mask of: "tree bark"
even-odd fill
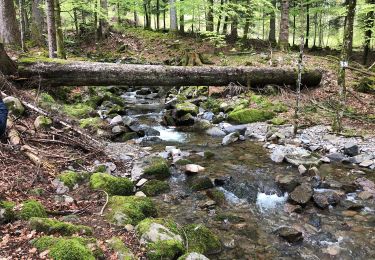
[[[212,0],[208,0],[208,8],[206,24],[206,31],[214,32],[214,16],[213,11],[214,1]]]
[[[310,17],[309,8],[309,4],[307,4],[306,7],[306,35],[305,44],[305,48],[308,48],[309,44],[309,40],[310,28]]]
[[[370,49],[370,45],[372,34],[372,30],[374,25],[375,13],[373,10],[366,14],[365,26],[364,45],[363,60],[363,64],[366,65],[367,64],[368,56]],[[375,0],[367,0],[366,2],[373,5],[375,4]]]
[[[217,24],[216,33],[219,34],[220,32],[221,21],[222,19],[222,14],[223,10],[224,0],[220,0],[220,8]]]
[[[15,64],[9,57],[6,52],[4,48],[4,44],[0,42],[0,72],[5,75],[11,75],[16,73],[17,71],[16,65]]]
[[[62,29],[61,17],[60,13],[61,13],[60,3],[59,1],[61,0],[55,0],[56,23],[57,31],[56,35],[57,49],[57,55],[59,58],[66,59],[66,54],[64,44],[64,37]]]
[[[177,13],[175,4],[175,0],[170,0],[170,31],[172,32],[176,32],[177,30],[178,25],[177,24]]]
[[[282,0],[281,11],[280,27],[279,38],[279,47],[281,50],[285,50],[289,48],[289,0]]]
[[[57,56],[56,52],[57,48],[56,39],[56,28],[55,19],[54,4],[54,0],[46,0],[46,5],[47,21],[48,41],[49,57],[52,58],[56,58]]]
[[[255,86],[267,84],[288,85],[295,85],[297,81],[297,71],[292,68],[276,68],[234,67],[205,66],[195,67],[174,66],[152,65],[136,65],[90,62],[42,62],[38,63],[19,63],[19,74],[21,78],[41,78],[42,84],[47,84],[53,86],[103,86],[107,85],[154,86],[185,86],[190,85],[194,86],[205,85],[225,86],[233,82],[248,86]],[[309,86],[317,86],[322,78],[322,71],[318,70],[307,70],[303,70],[302,83]]]
[[[270,25],[269,36],[268,38],[271,43],[276,43],[276,23],[275,12],[273,9],[272,12],[270,14]],[[276,7],[276,0],[272,0],[272,4],[275,9]]]
[[[344,38],[347,44],[347,54],[349,58],[352,54],[353,42],[353,33],[355,13],[356,5],[356,0],[347,0],[347,8],[348,12],[346,18],[346,23],[345,34]],[[345,48],[344,45],[343,48]]]
[[[16,18],[16,14],[13,0],[0,0],[0,42],[2,42],[6,44],[13,44],[19,46],[21,46],[20,32]]]
[[[184,0],[180,0],[181,5],[179,11],[180,12],[179,19],[179,23],[180,27],[179,29],[181,34],[184,34],[185,30],[185,24],[184,9],[182,5],[183,1]]]

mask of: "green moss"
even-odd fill
[[[40,56],[37,57],[23,57],[19,59],[18,58],[18,63],[40,63],[40,62],[51,63],[66,64],[70,62],[64,59],[49,58]],[[21,65],[23,64],[19,64]]]
[[[15,214],[13,209],[15,205],[16,204],[10,201],[0,201],[0,215],[2,216],[0,222],[0,224],[7,223],[13,221],[15,218]]]
[[[192,161],[188,159],[180,159],[174,163],[176,164],[174,165],[178,165],[183,166],[188,164],[192,164]]]
[[[124,225],[129,224],[136,225],[142,220],[148,217],[155,217],[157,213],[155,206],[151,199],[146,197],[126,196],[114,196],[109,199],[108,209],[110,209],[106,215],[107,217],[112,223]]]
[[[271,122],[274,126],[275,125],[282,125],[286,123],[286,120],[282,118],[278,117],[274,118],[271,120]]]
[[[241,110],[240,110],[229,113],[228,117],[229,121],[240,124],[251,123],[253,122],[264,121],[268,120],[274,117],[275,114],[273,112],[265,110],[253,109],[243,109]]]
[[[35,200],[28,200],[23,203],[23,206],[19,214],[19,217],[22,219],[27,220],[31,218],[32,217],[45,217],[48,215],[47,214],[42,204],[39,202]]]
[[[204,102],[202,106],[206,109],[210,110],[215,113],[221,112],[220,111],[220,101],[214,98],[210,97],[209,97],[206,102]]]
[[[99,165],[98,165],[95,167],[94,172],[97,172],[106,173],[107,169],[106,165],[102,164],[101,164]]]
[[[88,175],[87,173],[80,173],[72,171],[65,171],[60,174],[57,177],[60,181],[64,183],[64,185],[70,188],[71,190],[77,184],[78,184],[86,179]]]
[[[199,110],[197,106],[193,104],[188,102],[183,102],[185,103],[180,103],[176,105],[176,113],[178,117],[180,117],[184,115],[189,114],[193,115],[193,116],[198,114],[198,110]]]
[[[191,189],[194,191],[199,191],[207,189],[214,187],[213,186],[212,182],[209,177],[205,176],[203,177],[198,177],[191,180],[190,185]]]
[[[170,189],[169,185],[166,181],[154,180],[150,180],[143,185],[141,190],[148,196],[155,196],[169,191]]]
[[[50,94],[44,92],[39,95],[38,104],[41,107],[45,109],[52,110],[56,108],[58,106],[55,100]]]
[[[155,158],[151,158],[149,166],[144,169],[144,174],[153,177],[160,179],[158,178],[166,178],[170,176],[171,174],[167,163],[166,160],[160,157],[153,157]]]
[[[92,107],[86,104],[82,103],[76,103],[78,104],[68,105],[64,105],[64,107],[63,109],[66,114],[73,117],[80,118],[86,117],[91,113],[94,111]]]
[[[104,124],[103,120],[99,117],[91,117],[89,118],[85,118],[80,120],[79,123],[80,123],[80,127],[85,129],[88,128],[92,129],[96,129],[100,128],[104,126]]]
[[[208,150],[204,152],[204,158],[209,159],[213,159],[211,158],[215,157],[215,153],[211,151]]]
[[[182,229],[178,226],[176,222],[171,219],[165,218],[147,218],[138,223],[138,224],[136,227],[137,232],[141,235],[145,233],[149,230],[152,223],[157,223],[162,225],[169,229],[172,233],[173,233],[181,235],[182,233]]]
[[[38,116],[35,121],[34,124],[35,127],[44,128],[44,129],[48,128],[52,125],[52,121],[49,117],[43,116]]]
[[[30,227],[38,232],[43,232],[47,234],[52,234],[57,233],[61,235],[72,235],[76,233],[90,235],[92,234],[92,230],[90,227],[82,225],[75,225],[68,223],[59,221],[54,219],[46,218],[33,217],[29,220],[30,226]]]
[[[138,136],[136,132],[127,132],[129,133],[125,133],[121,135],[121,141],[126,142],[126,141],[131,140],[137,138],[138,138]]]
[[[147,246],[147,258],[151,260],[170,259],[170,260],[175,259],[184,253],[185,251],[184,247],[180,241],[174,240],[161,240],[154,243],[149,243]]]
[[[114,195],[129,195],[133,194],[133,190],[134,188],[133,183],[129,179],[121,177],[116,177],[106,173],[94,173],[90,178],[90,184],[91,188],[96,189],[101,189],[107,191],[109,194]]]
[[[48,254],[52,259],[59,260],[95,260],[95,256],[93,252],[89,249],[88,244],[88,240],[83,239],[78,237],[76,238],[57,238],[50,236],[43,236],[32,242],[35,247],[40,251],[50,250]]]
[[[197,225],[198,224],[191,224],[184,227],[185,234],[188,241],[189,249],[190,252],[196,252],[204,254],[210,254],[219,252],[221,249],[221,243],[218,237],[208,229],[208,228],[201,224]]]
[[[115,251],[118,255],[118,259],[126,260],[130,260],[137,259],[130,250],[131,249],[127,248],[123,241],[118,237],[114,237],[107,241],[107,242],[110,248]]]
[[[225,203],[225,196],[223,192],[217,189],[211,189],[213,190],[209,190],[206,192],[207,196],[217,203],[219,205],[221,205]]]
[[[277,103],[271,103],[268,107],[270,110],[276,113],[280,113],[289,111],[288,110],[288,107],[284,104],[280,102],[275,102]]]

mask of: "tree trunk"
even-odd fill
[[[370,49],[370,45],[372,34],[372,30],[374,25],[375,13],[372,9],[371,11],[366,14],[365,26],[364,41],[363,63],[365,65],[367,64],[368,56]],[[375,4],[375,0],[367,0],[367,3],[374,5]]]
[[[59,1],[61,0],[55,0],[56,23],[57,31],[56,37],[57,47],[57,55],[59,58],[66,59],[66,54],[64,44],[64,37],[62,29],[61,17],[60,13],[61,13],[60,3]]]
[[[25,42],[25,14],[24,1],[22,0],[20,0],[18,1],[19,5],[19,15],[20,33],[20,38],[22,51],[26,51]]]
[[[151,20],[149,8],[150,8],[149,5],[149,0],[144,0],[143,3],[144,10],[145,16],[145,26],[144,24],[145,29],[151,29]]]
[[[73,8],[73,13],[74,23],[76,36],[79,36],[79,28],[78,24],[77,9],[75,8]]]
[[[179,20],[180,26],[179,30],[180,28],[180,33],[183,34],[184,34],[185,30],[185,26],[183,25],[185,25],[184,16],[184,10],[182,5],[183,1],[184,0],[180,0],[181,5],[180,6],[179,13],[180,11]]]
[[[220,0],[220,10],[218,19],[217,24],[216,33],[219,34],[220,32],[220,28],[221,24],[222,16],[224,1],[225,0]]]
[[[32,0],[31,17],[31,38],[34,43],[39,46],[43,46],[44,44],[43,30],[44,28],[44,18],[43,11],[41,6],[42,4],[42,0]]]
[[[176,66],[150,65],[136,65],[90,62],[67,62],[63,63],[46,62],[44,63],[19,63],[19,74],[21,78],[36,78],[40,77],[43,84],[47,84],[53,86],[105,86],[109,85],[150,86],[186,86],[190,85],[195,86],[206,85],[225,86],[233,82],[248,86],[248,85],[255,86],[267,84],[286,85],[295,85],[297,80],[297,71],[292,68],[277,68],[235,67],[205,66],[194,67]],[[304,69],[301,83],[311,86],[315,86],[319,84],[322,74],[321,70],[310,70]]]
[[[289,0],[282,0],[281,11],[280,27],[279,38],[279,48],[282,50],[287,50],[289,47]]]
[[[46,0],[46,5],[47,21],[48,41],[49,57],[51,58],[55,58],[57,57],[56,52],[57,48],[56,39],[56,28],[55,19],[54,4],[54,0]]]
[[[175,0],[170,0],[170,31],[172,32],[176,32],[177,30],[178,25],[177,24],[177,13],[175,4]]]
[[[103,39],[107,38],[109,30],[109,27],[107,19],[108,19],[108,5],[107,0],[100,0],[100,10],[101,10],[99,22],[98,33],[99,39]]]
[[[214,2],[213,0],[208,0],[208,8],[206,24],[206,31],[214,32],[214,16],[213,12]]]
[[[347,46],[347,54],[349,58],[352,54],[353,42],[353,32],[355,13],[356,4],[356,0],[347,0],[348,10],[348,12],[346,18],[346,23],[345,34],[344,38],[346,41],[348,45]],[[343,49],[345,48],[343,45]]]
[[[306,7],[306,35],[305,44],[305,48],[308,48],[309,44],[309,40],[310,26],[310,17],[309,8],[309,4],[307,4]]]
[[[0,22],[1,20],[0,27],[0,42],[2,42],[6,44],[13,44],[19,46],[21,46],[20,32],[16,18],[16,14],[13,0],[0,0]]]
[[[316,47],[317,31],[318,23],[317,16],[317,12],[315,12],[314,17],[314,36],[313,43],[313,47]]]
[[[292,46],[296,45],[295,44],[295,40],[296,26],[296,16],[294,11],[293,13],[293,31],[292,42]],[[293,0],[293,7],[296,8],[296,0]]]
[[[160,0],[157,0],[156,3],[156,30],[160,30]]]
[[[276,43],[276,21],[275,12],[273,9],[272,12],[270,14],[270,25],[269,36],[268,38],[271,43]],[[272,4],[275,9],[276,7],[276,0],[272,0]]]
[[[13,61],[10,59],[6,52],[4,48],[4,44],[0,42],[0,72],[5,75],[11,75],[16,73],[17,72],[17,68]]]

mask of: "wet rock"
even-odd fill
[[[239,134],[244,135],[246,131],[247,127],[247,124],[241,125],[236,125],[224,124],[223,127],[223,131],[227,133],[228,134],[236,132],[241,133]]]
[[[124,125],[129,127],[130,126],[138,122],[137,121],[137,120],[129,116],[123,116],[122,119]]]
[[[339,153],[329,153],[331,154],[327,154],[326,156],[329,160],[330,158],[330,161],[335,162],[340,162],[345,158],[343,154]]]
[[[222,177],[220,178],[215,178],[214,181],[215,186],[222,186],[226,184],[229,180],[229,178],[226,178]]]
[[[207,130],[206,129],[206,134],[210,136],[217,137],[221,137],[226,135],[226,133],[219,128],[217,127],[213,127],[211,128]]]
[[[308,223],[309,224],[318,229],[318,230],[321,229],[321,221],[322,223],[321,217],[317,216],[319,215],[315,213],[314,214],[310,214],[309,218]]]
[[[301,205],[305,205],[312,197],[313,193],[313,191],[310,184],[306,183],[303,183],[295,188],[290,194],[289,199],[293,202]]]
[[[202,119],[209,120],[207,121],[212,121],[214,116],[214,113],[213,113],[209,111],[210,112],[204,112],[202,116]]]
[[[346,210],[351,211],[359,211],[363,209],[364,207],[363,205],[347,200],[342,200],[340,203],[340,205],[346,209]]]
[[[210,178],[206,176],[201,177],[195,178],[191,181],[190,186],[193,191],[199,191],[211,188],[215,187],[214,186]]]
[[[322,193],[314,193],[313,198],[313,199],[315,203],[318,207],[323,209],[328,208],[328,207],[330,204],[328,201],[328,199],[326,195]]]
[[[124,133],[127,131],[126,127],[118,125],[117,125],[113,127],[111,131],[112,131],[112,133],[116,135]]]
[[[357,185],[356,185],[353,183],[343,183],[341,187],[342,190],[346,192],[344,193],[351,193],[355,192],[358,188]]]
[[[321,162],[326,163],[330,163],[331,161],[328,157],[324,156],[326,157],[322,157],[320,160]]]
[[[361,192],[357,195],[360,199],[365,200],[367,200],[373,198],[374,195],[372,195],[374,194],[368,191],[363,191]]]
[[[322,182],[321,183],[320,188],[327,189],[341,189],[342,185],[342,183],[334,180],[326,180]]]
[[[186,164],[184,168],[186,173],[189,174],[196,174],[205,170],[205,168],[199,165],[195,164]]]
[[[314,166],[314,167],[309,168],[308,172],[310,176],[319,176],[320,172],[317,167]]]
[[[210,259],[205,256],[201,254],[194,252],[190,252],[192,253],[188,253],[178,258],[178,260],[208,260]]]
[[[277,175],[275,180],[280,189],[289,193],[290,192],[291,192],[296,188],[299,183],[294,175]]]
[[[139,144],[143,146],[147,146],[157,144],[162,142],[163,140],[157,136],[147,136],[143,137],[140,141]]]
[[[198,207],[204,209],[214,209],[216,205],[216,202],[212,200],[207,200],[209,201],[206,201],[202,203],[199,204]]]
[[[152,93],[152,91],[148,88],[141,88],[141,89],[136,91],[136,94],[139,95],[147,95]]]
[[[310,155],[306,156],[307,155],[291,154],[286,154],[285,156],[285,160],[289,163],[296,166],[303,165],[311,166],[314,165],[319,165],[320,163],[320,158],[315,157]]]
[[[359,165],[359,166],[364,167],[368,167],[372,166],[375,162],[374,160],[366,160],[362,161]]]
[[[357,144],[353,142],[351,142],[346,144],[345,143],[344,150],[344,154],[348,155],[349,156],[355,156],[359,154],[359,148]]]
[[[270,157],[272,161],[277,162],[275,163],[280,163],[284,161],[285,157],[285,153],[282,150],[278,149],[274,149]]]
[[[306,167],[303,165],[299,165],[298,168],[299,173],[302,175],[306,173],[307,171]]]
[[[176,126],[189,126],[194,125],[194,123],[195,121],[193,116],[189,113],[187,114],[186,114],[180,117],[176,118],[174,118]]]
[[[203,131],[211,128],[212,125],[211,124],[208,120],[202,119],[197,119],[194,124],[194,129],[197,131]]]
[[[303,239],[302,232],[290,227],[280,227],[276,232],[279,236],[283,238],[290,243],[294,243],[302,240]]]
[[[154,99],[158,97],[160,95],[157,93],[153,93],[146,95],[145,98],[148,99]]]
[[[341,251],[341,248],[339,246],[335,245],[332,245],[328,246],[325,250],[324,248],[323,252],[333,257],[338,255]]]
[[[181,117],[185,115],[189,114],[193,116],[195,116],[198,114],[198,110],[199,110],[197,106],[192,103],[186,102],[175,105],[177,106],[176,107],[176,115],[177,117]]]
[[[225,113],[221,112],[219,114],[214,116],[212,121],[215,125],[216,124],[223,122],[226,118],[227,117]]]
[[[302,213],[302,207],[300,205],[296,205],[288,203],[287,202],[284,206],[284,211],[288,213]]]
[[[232,143],[237,141],[239,138],[239,133],[235,132],[233,133],[231,133],[225,136],[222,141],[222,145],[228,145]]]
[[[112,126],[114,126],[122,123],[123,121],[122,116],[120,115],[119,115],[115,116],[115,117],[111,119],[110,124]]]
[[[346,217],[353,217],[359,213],[357,211],[347,210],[343,210],[341,214]]]
[[[372,181],[364,177],[361,177],[356,179],[355,184],[362,188],[364,191],[368,191],[372,193],[373,194],[375,194],[375,183]]]
[[[363,162],[364,161],[373,159],[372,158],[372,156],[365,154],[360,154],[353,157],[353,159],[354,163],[359,164]]]
[[[314,191],[313,199],[317,206],[323,209],[329,207],[327,206],[332,205],[334,206],[338,204],[344,196],[344,193],[339,194],[341,193],[331,190],[333,191],[315,192]]]

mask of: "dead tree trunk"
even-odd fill
[[[3,43],[0,43],[0,73],[2,73],[4,75],[8,75],[15,74],[17,71],[17,69],[13,61],[10,59],[5,50],[4,47]]]
[[[263,68],[247,67],[230,67],[208,66],[193,67],[175,66],[151,65],[136,65],[90,62],[62,62],[23,63],[19,63],[19,74],[21,78],[41,78],[42,83],[54,86],[94,86],[117,85],[140,86],[198,86],[202,85],[211,86],[226,86],[231,83],[238,83],[247,86],[256,86],[268,84],[284,85],[295,85],[297,80],[297,71],[292,68],[275,68],[267,67]],[[302,84],[309,86],[318,86],[322,76],[322,71],[318,70],[309,70],[305,69],[302,75]]]

